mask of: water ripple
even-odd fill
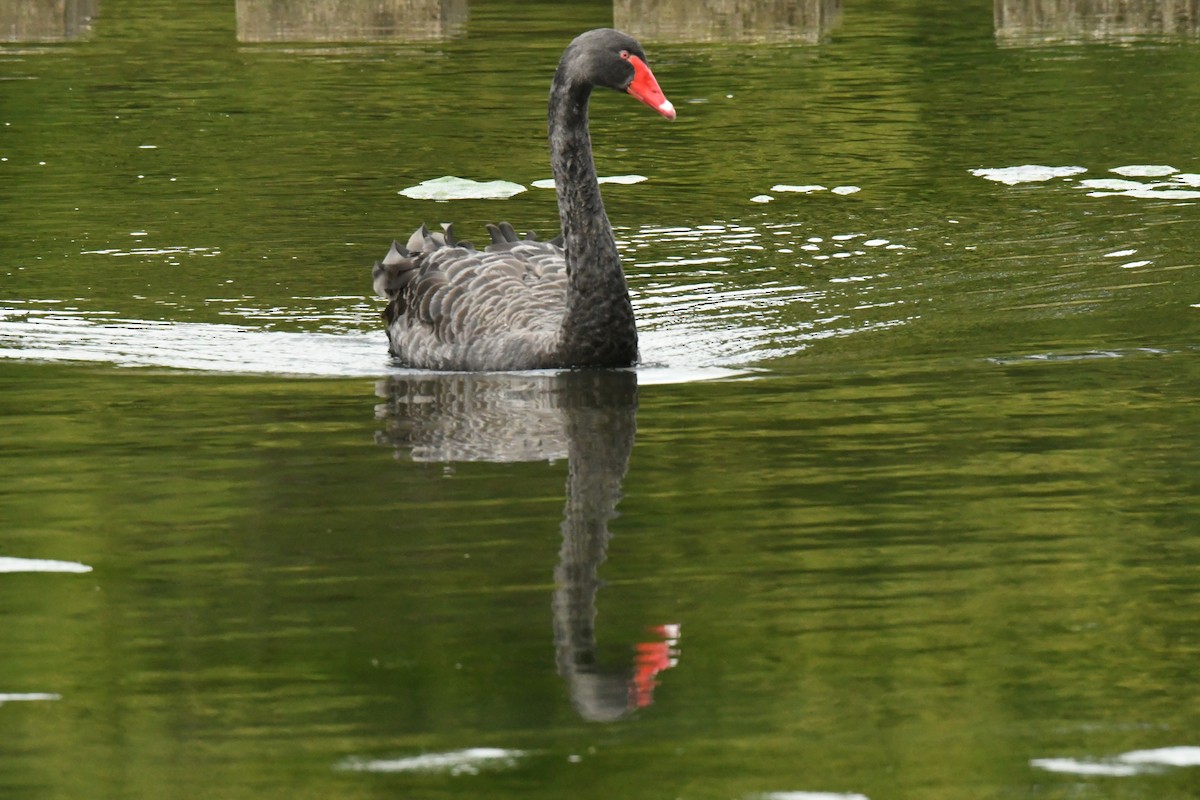
[[[817,340],[902,325],[914,316],[894,292],[897,287],[888,270],[906,246],[856,229],[816,235],[798,223],[766,223],[756,225],[736,223],[647,228],[625,234],[622,249],[632,257],[628,278],[639,321],[643,382],[679,382],[726,377],[756,365],[796,354]],[[246,295],[208,298],[201,304],[231,322],[227,324],[123,318],[106,311],[82,311],[62,302],[27,300],[0,307],[0,358],[111,363],[120,366],[159,367],[229,373],[319,376],[379,376],[396,373],[399,368],[389,359],[384,334],[375,328],[377,303],[360,296],[296,297],[276,303]],[[148,249],[96,251],[114,256],[141,255]],[[307,327],[311,330],[275,330],[281,325]],[[654,256],[642,261],[639,256],[650,249]]]
[[[345,771],[385,773],[436,773],[452,775],[474,775],[485,769],[498,769],[513,768],[526,753],[520,750],[476,747],[453,752],[431,753],[393,759],[378,759],[348,758],[338,763],[335,768]]]
[[[55,361],[107,362],[118,366],[161,367],[218,372],[336,376],[373,376],[388,373],[387,349],[381,334],[353,333],[329,334],[266,331],[238,325],[102,318],[68,310],[16,309],[0,308],[0,358]]]
[[[740,365],[761,363],[794,355],[818,340],[903,325],[914,316],[903,301],[891,295],[895,287],[888,270],[907,246],[860,230],[817,235],[801,223],[765,222],[757,226],[734,222],[686,227],[646,227],[633,232],[621,231],[623,251],[634,254],[630,283],[641,332],[643,359],[648,363],[675,363],[688,358],[710,365]],[[641,261],[637,253],[653,247],[655,260]]]

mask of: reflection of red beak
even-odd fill
[[[634,78],[626,90],[629,94],[658,112],[669,120],[674,120],[676,115],[673,105],[665,96],[647,64],[635,55],[630,55],[629,60],[635,71]]]
[[[663,641],[638,643],[636,647],[635,673],[630,682],[630,709],[650,706],[653,701],[653,692],[658,683],[656,677],[660,672],[678,665],[680,628],[678,623],[650,627],[647,632],[663,637]]]

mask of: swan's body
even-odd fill
[[[630,93],[672,120],[675,114],[645,63],[644,53],[632,36],[602,28],[578,36],[564,52],[551,87],[548,116],[550,149],[562,229],[561,238],[547,242],[518,237],[507,223],[489,227],[492,241],[483,251],[456,241],[449,226],[444,233],[430,233],[423,225],[404,246],[394,242],[387,256],[374,266],[374,288],[389,301],[384,314],[392,354],[406,366],[442,370],[508,370],[577,367],[623,367],[637,361],[637,336],[633,311],[612,230],[604,209],[592,157],[588,125],[588,102],[593,86],[605,86]]]

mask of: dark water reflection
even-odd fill
[[[390,378],[379,383],[377,393],[386,400],[376,411],[386,426],[379,438],[413,460],[441,462],[478,461],[504,462],[567,459],[568,470],[561,548],[554,574],[553,616],[558,672],[568,683],[572,702],[584,720],[613,721],[651,704],[657,673],[678,663],[679,623],[646,626],[658,639],[638,644],[635,663],[609,667],[601,663],[596,638],[597,594],[602,584],[598,572],[606,557],[610,537],[609,520],[614,519],[636,434],[637,374],[633,371],[575,371],[546,375],[461,374]]]

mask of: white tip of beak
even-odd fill
[[[670,120],[674,120],[676,117],[676,113],[673,104],[668,100],[664,99],[663,103],[658,106],[656,110],[661,114]]]

